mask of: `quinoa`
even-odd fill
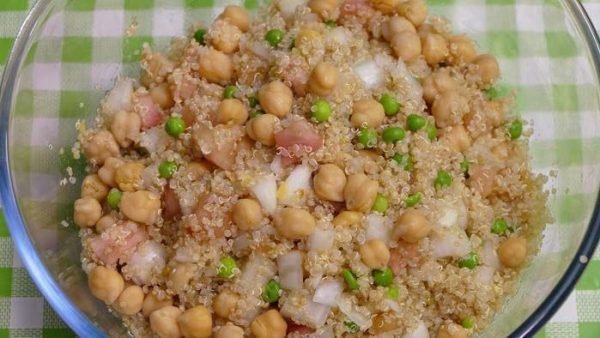
[[[338,337],[386,335],[399,336],[424,328],[434,336],[469,317],[475,324],[475,328],[455,328],[468,336],[483,331],[517,284],[521,272],[539,250],[542,230],[552,219],[546,207],[547,193],[542,190],[546,177],[532,173],[528,155],[528,130],[515,132],[507,128],[520,118],[513,113],[514,92],[500,98],[490,94],[500,73],[494,57],[477,51],[471,40],[460,46],[448,22],[432,16],[422,23],[406,6],[420,6],[420,1],[389,1],[397,8],[389,12],[385,1],[346,0],[325,15],[316,9],[330,2],[313,0],[292,10],[282,0],[262,9],[248,27],[225,12],[208,29],[201,44],[192,34],[175,40],[167,52],[154,51],[146,44],[141,54],[141,79],[119,79],[100,106],[95,127],[81,126],[76,150],[83,149],[92,174],[99,174],[97,202],[82,196],[74,218],[81,221],[82,263],[87,273],[101,266],[117,272],[122,284],[139,286],[145,297],[129,301],[140,306],[134,315],[111,307],[134,336],[167,336],[162,325],[208,337],[230,322],[257,337],[306,337],[313,333]],[[209,329],[149,316],[150,296],[185,311],[196,309],[213,313]],[[219,124],[219,111],[227,84],[237,87],[232,98],[241,102],[243,122]],[[374,111],[358,112],[356,101],[372,100],[376,106],[385,93],[397,101],[398,109],[377,122]],[[275,328],[266,336],[250,325],[272,308],[285,318],[287,333]],[[337,191],[333,199],[319,197],[312,178],[328,163],[340,169],[324,189]],[[384,242],[383,266],[370,266],[361,248],[371,241]],[[115,173],[132,161],[143,165],[143,171],[123,183]],[[327,302],[314,297],[326,281],[341,286],[341,292]],[[311,117],[316,99],[327,101],[331,114],[322,124]],[[269,279],[282,284],[279,298],[268,304],[261,294]],[[385,142],[380,135],[386,126],[403,127],[403,137],[395,142]],[[232,210],[243,199],[252,199],[258,207],[239,215]],[[372,273],[387,269],[394,275],[390,285],[381,285]],[[264,40],[268,31],[277,27],[284,34],[275,46]],[[416,46],[402,42],[399,36],[411,36],[421,52],[413,57],[404,52]],[[282,210],[309,211],[309,218],[284,218]],[[377,139],[364,143],[360,136],[367,126],[377,132]],[[335,74],[317,74],[315,68],[322,63],[332,66]],[[342,272],[351,271],[358,287],[352,291]],[[352,115],[365,113],[367,124],[352,125]],[[276,94],[261,91],[274,83],[287,89]],[[235,300],[223,315],[223,295],[233,295]],[[404,20],[410,27],[396,32],[391,20]],[[427,39],[439,37],[445,45],[427,48]],[[257,117],[267,112],[277,117],[271,125]],[[110,306],[115,301],[99,291],[91,291]],[[114,117],[121,111],[132,112],[125,123]],[[420,117],[420,127],[411,127],[409,114]],[[127,147],[119,146],[121,134],[133,141]],[[289,265],[294,254],[300,253],[301,265]],[[407,198],[417,194],[420,200],[409,208]],[[247,217],[244,227],[235,222],[236,217]],[[235,261],[234,267],[225,266],[225,258]],[[103,227],[91,226],[103,216]],[[432,62],[438,52],[443,54],[440,61]],[[475,263],[465,262],[475,254]]]

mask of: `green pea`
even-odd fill
[[[385,142],[390,143],[394,143],[403,140],[405,137],[405,132],[403,128],[394,126],[385,127],[382,133],[382,138]]]
[[[334,20],[325,20],[324,23],[328,28],[335,28],[337,25],[336,21]]]
[[[177,166],[175,162],[171,161],[164,161],[159,165],[158,169],[159,175],[161,178],[165,178],[167,179],[173,176],[173,175],[177,170]]]
[[[204,42],[205,35],[207,32],[207,30],[205,29],[198,29],[194,34],[194,38],[200,45],[204,45],[205,41]]]
[[[508,229],[508,224],[505,219],[501,218],[497,218],[492,225],[491,230],[492,233],[499,235],[503,235]]]
[[[396,300],[398,299],[399,295],[400,292],[398,287],[395,285],[391,285],[390,287],[389,285],[387,292],[387,296],[389,299]]]
[[[427,124],[427,120],[422,116],[417,114],[409,114],[407,118],[407,129],[408,129],[414,132],[419,130],[423,128]]]
[[[452,183],[452,177],[448,171],[444,170],[439,170],[436,177],[434,182],[434,186],[438,189],[450,186]]]
[[[115,209],[119,208],[120,201],[122,196],[122,192],[116,188],[112,188],[114,189],[111,189],[107,196],[107,204],[108,204],[110,208]]]
[[[388,200],[383,195],[379,194],[377,194],[375,201],[372,207],[372,210],[379,213],[384,214],[388,208]]]
[[[399,112],[400,106],[401,106],[399,102],[395,97],[391,95],[386,93],[387,94],[383,94],[379,101],[382,105],[384,109],[385,114],[388,115],[395,115]]]
[[[523,124],[522,120],[517,119],[512,122],[509,126],[507,130],[508,134],[511,139],[511,140],[515,140],[519,138],[522,134],[523,128]]]
[[[409,171],[413,170],[413,164],[411,156],[408,154],[403,154],[397,153],[391,158],[398,163],[398,165],[402,166],[404,170]]]
[[[263,111],[257,110],[259,111],[254,111],[250,112],[249,116],[250,118],[254,118],[260,115],[263,115],[264,113]]]
[[[464,268],[472,269],[476,268],[479,263],[479,258],[477,254],[473,252],[471,252],[464,258],[459,261],[459,267]]]
[[[510,90],[507,86],[502,85],[498,85],[488,88],[485,92],[486,97],[491,100],[495,100],[506,96],[509,94]]]
[[[433,125],[429,123],[426,126],[426,130],[428,138],[430,141],[434,141],[437,137],[437,128]]]
[[[464,318],[462,322],[462,326],[467,329],[472,329],[475,325],[474,318],[470,316],[465,318]]]
[[[345,325],[349,333],[357,333],[360,331],[360,327],[357,324],[352,321],[344,321],[344,325]]]
[[[265,40],[273,47],[277,47],[282,40],[284,36],[284,32],[282,30],[278,29],[270,29],[265,35]]]
[[[273,303],[277,302],[280,296],[280,289],[281,291],[280,284],[275,280],[271,279],[265,286],[263,289],[262,297],[265,302],[271,304],[269,303]]]
[[[169,117],[165,125],[165,129],[168,134],[173,137],[178,137],[185,131],[186,127],[185,122],[182,118],[178,117]]]
[[[470,166],[470,163],[465,157],[462,162],[460,164],[460,168],[461,172],[463,172],[467,178],[468,178]]]
[[[229,85],[225,87],[223,97],[226,99],[230,98],[234,98],[235,94],[237,93],[238,89],[236,86],[232,85]]]
[[[357,139],[360,144],[361,144],[366,148],[371,148],[376,147],[378,134],[377,133],[374,129],[368,128],[363,128],[361,129],[360,129],[357,135]]]
[[[321,99],[317,99],[319,100],[316,100],[311,108],[312,117],[319,123],[327,121],[330,118],[331,114],[331,107],[329,103],[325,100]]]
[[[405,203],[407,207],[412,207],[416,205],[420,202],[422,197],[421,193],[417,192],[417,193],[410,194],[405,200]]]
[[[249,98],[248,96],[248,101],[250,109],[251,108],[255,108],[258,104],[258,100],[256,96],[250,96]]]
[[[217,269],[217,274],[219,277],[229,279],[233,277],[237,268],[237,265],[235,260],[230,256],[224,256],[220,259],[220,263]]]
[[[359,289],[359,285],[356,277],[352,271],[346,269],[342,271],[342,275],[347,285],[350,290],[355,290]]]
[[[377,270],[377,269],[372,271],[372,276],[374,280],[374,283],[379,286],[388,286],[392,284],[393,280],[393,274],[392,270],[388,267],[387,267],[382,270]]]

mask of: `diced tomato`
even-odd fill
[[[304,325],[295,323],[291,320],[287,320],[287,334],[295,333],[302,334],[309,334],[314,332],[314,329],[311,328]]]
[[[107,265],[114,265],[118,262],[124,263],[135,250],[138,244],[146,240],[148,236],[144,227],[128,220],[124,222],[120,222],[104,231],[103,233],[94,237],[89,240],[89,246],[94,256],[100,261]]]
[[[148,129],[160,124],[163,120],[164,116],[158,104],[154,103],[152,99],[149,95],[145,95],[138,98],[139,102],[135,107],[135,109],[140,116],[142,120],[143,129]]]
[[[163,217],[167,220],[173,220],[179,218],[181,215],[181,209],[178,197],[173,189],[171,189],[169,185],[166,185],[163,194],[162,198],[163,206]]]
[[[390,259],[388,264],[394,273],[395,274],[399,274],[405,267],[410,266],[415,266],[417,263],[420,257],[417,244],[400,241],[398,246],[390,251]]]
[[[323,142],[322,138],[312,127],[308,121],[304,120],[298,120],[293,122],[287,127],[281,131],[275,134],[275,140],[278,151],[279,150],[282,157],[282,164],[286,166],[293,163],[299,162],[302,156],[308,153],[316,151],[321,148]]]

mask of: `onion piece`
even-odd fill
[[[162,272],[166,264],[166,252],[164,246],[152,240],[148,240],[138,246],[136,250],[129,258],[127,264],[123,269],[126,274],[130,274],[133,281],[138,284],[146,284],[150,282],[153,275]]]
[[[495,245],[492,240],[485,240],[482,246],[481,259],[482,264],[487,266],[495,270],[499,270],[501,268],[501,264],[498,257],[495,247]]]
[[[324,251],[328,250],[333,246],[335,234],[333,229],[324,229],[316,228],[313,233],[309,236],[307,245],[310,251]]]
[[[372,326],[371,314],[366,309],[360,310],[358,308],[352,301],[351,297],[344,294],[338,298],[337,304],[341,312],[345,314],[349,319],[360,327],[361,331],[365,331]],[[362,312],[368,312],[366,314]]]
[[[341,45],[346,45],[350,42],[351,35],[350,31],[346,28],[342,26],[338,26],[328,31],[330,32],[327,33],[327,37],[331,39],[337,43]]]
[[[312,300],[317,303],[332,306],[336,305],[337,299],[342,293],[344,289],[344,285],[338,280],[322,281],[316,289]]]
[[[406,333],[403,337],[404,338],[429,338],[429,333],[427,327],[423,321],[418,319],[417,326],[415,329],[411,331]]]
[[[385,299],[384,302],[391,310],[399,314],[402,313],[402,309],[400,305],[397,301],[390,299]]]
[[[261,293],[263,287],[270,279],[274,277],[277,271],[275,264],[269,259],[259,254],[252,255],[243,267],[241,276],[238,282],[241,287],[245,290],[248,295],[252,294],[257,295]]]
[[[442,200],[437,203],[437,225],[441,227],[452,227],[456,226],[462,229],[465,229],[468,221],[468,217],[466,207],[463,202],[459,200],[452,203],[447,201]]]
[[[365,221],[367,225],[366,232],[366,240],[375,239],[379,239],[387,243],[390,239],[391,235],[391,228],[386,222],[386,217],[376,214],[370,214],[366,216]]]
[[[278,272],[280,280],[279,281],[282,288],[290,290],[299,289],[303,288],[303,265],[302,267],[303,256],[302,252],[295,250],[278,257],[277,262]]]
[[[317,303],[307,298],[301,307],[297,306],[296,302],[293,301],[289,298],[281,304],[281,311],[282,315],[289,318],[296,323],[305,325],[312,328],[318,328],[324,325],[330,312],[330,308],[329,306]]]
[[[312,191],[311,184],[311,180],[312,170],[306,165],[297,165],[291,172],[285,182],[281,184],[277,192],[278,199],[283,205],[294,206],[299,204],[304,200],[306,195]]]
[[[139,145],[150,153],[159,153],[165,151],[173,139],[168,135],[163,127],[154,127],[144,131],[141,136]]]
[[[495,274],[496,270],[491,267],[487,266],[478,266],[475,271],[474,277],[476,281],[480,282],[482,284],[488,284],[492,282]]]
[[[281,176],[283,172],[283,169],[282,160],[280,156],[275,156],[271,164],[270,163],[270,168],[273,173],[277,178]]]
[[[434,258],[451,257],[455,257],[460,258],[468,254],[471,250],[471,245],[466,233],[462,230],[455,227],[454,228],[444,229],[436,229],[431,237],[431,250]]]
[[[384,73],[382,69],[371,59],[365,60],[353,66],[353,70],[356,75],[363,81],[367,89],[371,89],[379,86],[383,84],[384,80]]]
[[[281,13],[284,18],[287,18],[291,16],[295,13],[297,7],[301,6],[306,5],[307,1],[308,0],[280,0],[276,2],[277,9],[278,8],[279,9]]]
[[[102,112],[105,119],[110,122],[115,114],[121,111],[132,111],[132,104],[133,86],[134,80],[129,78],[121,78],[116,81],[114,86],[107,94],[101,105]]]
[[[258,178],[252,187],[250,187],[250,190],[255,198],[256,198],[267,213],[272,214],[276,211],[277,205],[277,186],[275,178],[273,174],[267,174],[269,175],[264,175]]]

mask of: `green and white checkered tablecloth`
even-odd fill
[[[34,286],[16,254],[0,209],[0,337],[70,337],[74,336],[48,305]],[[546,39],[554,41],[552,49],[535,45],[524,46],[519,44],[515,31],[489,32],[487,39],[498,43],[489,43],[486,47],[499,57],[501,61],[515,59],[518,53],[529,56],[520,60],[520,74],[504,74],[509,78],[517,79],[515,83],[526,83],[524,90],[536,91],[536,72],[539,61],[564,66],[568,56],[571,40],[560,32],[544,32],[544,24],[548,25],[551,20],[537,20],[540,8],[534,0],[532,6],[519,10],[510,20],[521,30],[533,34],[540,34]],[[554,317],[537,336],[542,337],[575,337],[600,338],[600,255],[597,251],[577,287]],[[33,0],[0,0],[0,72],[5,62],[17,31]],[[517,102],[517,106],[530,110],[532,104],[542,107],[547,104],[566,112],[572,108],[570,98],[580,96],[579,104],[583,104],[581,90],[585,93],[586,86],[573,86],[561,82],[553,88],[552,98],[542,91],[538,102]],[[101,57],[101,51],[92,51],[94,44],[90,39],[73,37],[64,41],[62,48],[62,59],[54,61],[67,65],[88,63],[96,56]],[[550,167],[552,163],[569,161],[581,157],[581,153],[546,149],[550,144],[542,142],[534,146],[534,154],[543,154],[535,159],[540,166]],[[579,204],[584,203],[595,193],[590,191],[587,195],[576,195],[561,201],[556,215],[559,223],[569,223],[575,219]],[[495,20],[496,16],[485,15],[483,8],[480,12],[456,13],[463,20],[454,22],[460,28],[474,29],[477,37],[477,28],[485,28],[485,20]],[[108,0],[73,0],[70,5],[83,13],[92,11]],[[155,0],[123,0],[125,10],[145,10],[152,7]],[[600,26],[600,0],[586,0],[584,4],[595,24]],[[546,120],[541,114],[532,118],[543,141],[544,128],[558,129],[555,122]],[[125,18],[121,16],[114,17],[119,24],[113,27],[92,27],[104,36],[110,36],[114,30],[124,30]],[[209,7],[214,4],[220,6],[224,0],[176,0],[194,7]],[[184,32],[183,21],[181,26],[173,31],[150,31],[144,36],[153,35],[163,40],[171,35]],[[515,0],[480,0],[483,3],[506,6],[509,14]],[[61,107],[73,107],[77,99],[65,94],[61,96]],[[114,73],[115,69],[99,69],[97,75],[104,79],[115,74],[101,74],[109,71]],[[595,85],[589,83],[589,75],[578,74],[589,90]],[[138,42],[125,47],[130,49],[139,47],[145,38],[133,38]],[[160,14],[166,20],[173,20],[174,11]],[[125,62],[131,62],[132,53],[124,52]],[[461,0],[430,0],[438,4]],[[556,159],[552,156],[560,152],[568,157]],[[580,134],[590,133],[582,124]],[[559,133],[563,136],[571,131],[567,128]],[[561,73],[559,68],[554,75],[560,78]],[[253,0],[245,0],[246,3],[257,3]],[[562,142],[562,146],[569,146],[568,142]],[[571,67],[565,67],[565,72],[570,71]],[[530,9],[533,15],[527,15]],[[88,22],[85,26],[94,26]]]

